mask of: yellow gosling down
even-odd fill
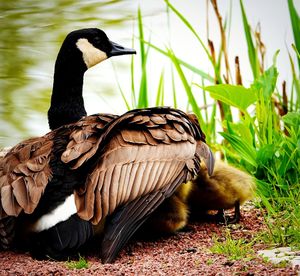
[[[256,186],[254,179],[248,174],[218,159],[215,164],[215,168],[213,173],[210,177],[205,168],[202,169],[196,179],[192,181],[192,186],[188,198],[188,204],[190,208],[191,216],[195,219],[211,210],[218,210],[217,218],[222,221],[228,223],[237,223],[240,219],[240,206],[254,197]],[[235,214],[233,218],[224,217],[224,210],[234,208],[235,208]]]

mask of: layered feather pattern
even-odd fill
[[[51,171],[49,163],[53,142],[53,133],[40,138],[35,138],[27,140],[19,144],[10,150],[5,157],[0,160],[0,190],[1,194],[0,217],[2,218],[6,216],[18,216],[23,209],[26,214],[32,213],[36,207],[47,184],[51,177]]]
[[[67,166],[65,170],[57,169],[58,163],[56,154],[65,150],[66,138],[72,146],[72,141],[76,141],[76,146],[72,150],[73,158],[84,153],[87,154],[92,148],[97,141],[95,133],[99,136],[107,122],[118,116],[102,114],[90,116],[74,124],[67,125],[53,131],[43,136],[26,140],[18,144],[9,151],[0,161],[0,191],[1,195],[0,214],[0,219],[9,216],[17,216],[23,211],[27,214],[32,214],[38,205],[43,194],[48,184],[51,183],[53,177],[63,179],[69,166]]]
[[[152,108],[141,110],[134,110],[125,114],[111,123],[103,135],[90,147],[89,139],[84,140],[76,138],[86,136],[79,130],[71,140],[62,156],[63,162],[72,164],[72,168],[76,169],[93,157],[96,152],[100,156],[91,174],[88,175],[85,185],[75,192],[77,209],[80,217],[86,220],[91,220],[95,225],[104,217],[113,213],[117,207],[153,191],[157,191],[166,186],[171,185],[183,169],[187,171],[187,180],[194,176],[199,168],[200,157],[197,153],[197,148],[208,150],[200,127],[183,112],[169,108]],[[81,148],[81,154],[79,154],[78,148]],[[95,140],[90,135],[90,140]]]

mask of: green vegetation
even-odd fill
[[[250,242],[248,242],[244,239],[236,239],[238,240],[233,239],[228,229],[226,229],[225,238],[225,240],[223,237],[223,241],[218,240],[221,238],[214,236],[213,239],[214,244],[210,249],[212,253],[223,254],[227,256],[230,261],[242,259],[252,259],[254,256],[254,250],[250,247],[254,244]]]
[[[87,269],[89,267],[89,263],[88,262],[85,258],[80,255],[79,256],[79,260],[77,261],[67,261],[66,264],[67,268],[70,269],[83,269],[83,268]]]
[[[288,4],[295,41],[294,45],[288,47],[293,82],[287,85],[278,83],[278,71],[276,65],[276,60],[280,51],[274,53],[273,63],[269,68],[265,68],[265,53],[266,49],[261,39],[260,30],[253,32],[248,22],[246,10],[241,0],[240,4],[243,27],[248,50],[248,58],[253,77],[252,84],[248,87],[243,86],[239,60],[237,56],[235,60],[235,78],[232,77],[232,71],[229,65],[227,48],[230,31],[230,19],[223,21],[218,8],[216,0],[210,1],[219,23],[221,40],[221,45],[217,48],[210,39],[206,44],[185,16],[167,0],[165,1],[169,13],[174,13],[185,26],[187,32],[191,32],[199,43],[199,48],[204,51],[211,65],[213,76],[201,69],[195,67],[176,56],[170,45],[161,48],[146,40],[144,36],[141,11],[138,12],[138,23],[141,59],[141,77],[138,91],[135,86],[134,61],[132,61],[132,103],[132,107],[143,107],[149,105],[149,90],[147,86],[147,59],[149,51],[156,51],[169,60],[172,65],[172,88],[175,108],[177,104],[177,92],[174,83],[175,72],[181,81],[189,103],[189,108],[197,115],[203,130],[206,134],[207,141],[214,150],[221,152],[222,156],[230,162],[245,169],[256,178],[258,187],[258,194],[268,231],[263,237],[264,241],[270,244],[280,246],[292,245],[296,246],[300,244],[300,183],[299,179],[300,165],[300,61],[300,19],[294,7],[292,0],[288,0]],[[163,105],[165,92],[164,87],[165,72],[162,68],[156,96],[156,105]],[[225,244],[217,243],[214,250],[219,250],[225,252],[230,249],[236,250],[244,245],[244,241],[235,241],[231,239]],[[191,83],[184,73],[189,70],[201,79],[200,83]],[[205,107],[200,108],[198,103],[201,97]],[[293,61],[294,57],[298,59],[298,68]],[[217,127],[222,128],[221,132],[217,133]],[[234,111],[239,114],[233,117]],[[212,104],[207,103],[213,98]],[[240,251],[235,256],[242,255]],[[223,139],[219,142],[220,134]]]
[[[212,265],[214,263],[213,259],[208,259],[206,262],[207,265]]]

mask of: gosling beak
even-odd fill
[[[111,45],[112,45],[112,49],[111,50],[108,54],[108,57],[115,56],[131,54],[136,54],[136,52],[135,50],[130,48],[126,48],[114,42],[110,41]]]

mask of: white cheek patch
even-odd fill
[[[78,40],[76,44],[78,49],[82,52],[83,56],[83,59],[88,68],[89,68],[99,63],[108,58],[106,53],[94,47],[87,39],[82,38]]]
[[[58,206],[53,210],[49,213],[44,215],[40,218],[37,221],[32,227],[32,231],[36,232],[40,232],[44,230],[46,230],[54,226],[60,222],[67,220],[70,217],[77,212],[74,195],[73,194],[66,198],[66,199],[62,204]]]

